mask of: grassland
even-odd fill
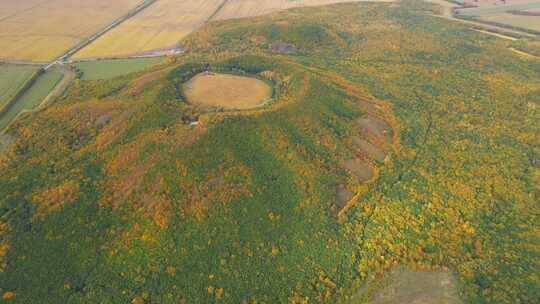
[[[40,76],[28,91],[20,97],[19,101],[9,108],[7,112],[0,117],[0,130],[2,130],[22,111],[27,110],[31,110],[37,107],[54,88],[62,78],[63,74],[59,71],[55,70],[51,70]]]
[[[95,61],[83,61],[74,63],[74,66],[82,73],[81,78],[83,80],[110,79],[118,76],[136,72],[143,70],[148,67],[163,61],[163,58],[157,57],[152,58],[144,58],[122,59],[101,60]]]
[[[510,52],[507,45],[517,43],[469,30],[462,24],[431,16],[433,7],[422,2],[408,1],[396,4],[366,3],[343,4],[322,9],[301,9],[263,17],[215,22],[185,40],[186,53],[149,71],[108,80],[78,81],[51,107],[18,121],[7,130],[11,140],[0,156],[0,293],[17,303],[137,303],[306,303],[347,303],[351,297],[366,301],[361,286],[375,286],[397,267],[405,271],[394,279],[409,301],[412,290],[426,290],[417,283],[449,282],[461,286],[458,295],[464,303],[535,303],[539,296],[540,169],[539,164],[540,62]],[[178,86],[205,69],[268,76],[279,89],[275,101],[266,107],[240,112],[207,112],[187,103]],[[385,148],[375,182],[359,185],[352,171],[340,166],[343,162],[358,157],[353,140]],[[338,220],[336,191],[343,184],[359,200]],[[303,52],[292,54],[276,53],[267,46],[275,42],[291,43]],[[381,117],[393,127],[390,133],[374,116]],[[139,89],[138,79],[152,79]],[[390,147],[386,142],[390,136],[395,140]],[[200,125],[188,125],[196,117]]]
[[[71,0],[44,1],[34,0],[26,0],[19,4],[12,0],[0,2],[0,13],[5,16],[0,18],[0,58],[7,59],[42,61],[49,61],[57,57],[87,37],[104,27],[136,6],[141,0],[121,0],[115,1],[103,0],[91,1],[79,0],[75,1]]]
[[[35,66],[25,65],[6,65],[0,64],[0,110],[5,106],[7,102],[12,99],[38,69],[39,68]]]
[[[223,0],[180,1],[172,0],[160,0],[143,11],[120,25],[77,53],[74,58],[108,57],[144,53],[159,49],[175,47],[180,40],[204,24],[209,17],[216,11]]]
[[[219,107],[227,109],[248,109],[253,108],[270,99],[272,95],[272,89],[268,84],[261,80],[255,78],[226,74],[219,74],[213,73],[211,74],[199,74],[186,83],[183,90],[189,102],[200,105],[212,107]]]

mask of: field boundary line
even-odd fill
[[[223,1],[210,16],[206,19],[205,24],[211,22],[214,17],[228,4],[229,0],[223,0]]]
[[[45,71],[59,62],[69,59],[70,57],[110,31],[141,12],[153,4],[157,2],[157,0],[144,0],[144,1],[124,15],[118,18],[108,25],[97,32],[84,39],[84,40],[67,51],[45,67]]]
[[[44,70],[41,68],[36,71],[33,74],[17,92],[10,99],[1,109],[0,107],[0,118],[6,114],[17,102],[35,83],[44,73]]]

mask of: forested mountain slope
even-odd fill
[[[366,282],[368,287],[393,269],[441,271],[456,274],[463,303],[531,303],[540,297],[539,260],[540,122],[540,60],[520,57],[507,49],[506,42],[429,15],[433,7],[417,2],[397,4],[358,3],[294,10],[252,19],[214,22],[184,41],[187,52],[147,71],[108,80],[78,81],[50,107],[15,123],[7,132],[11,139],[0,154],[0,290],[12,303],[332,303],[369,297],[356,291]],[[274,100],[258,108],[242,111],[225,111],[192,106],[185,100],[181,84],[203,71],[240,74],[259,78],[274,87]]]

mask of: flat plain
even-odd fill
[[[109,57],[145,53],[155,50],[173,47],[183,38],[204,24],[222,4],[223,0],[206,0],[192,1],[160,0],[112,30],[76,54],[74,58]]]
[[[55,58],[87,37],[104,27],[136,6],[142,0],[117,0],[113,1],[105,0],[86,1],[82,0],[59,0],[53,1],[24,0],[20,1],[0,1],[0,58],[16,60],[49,61]]]

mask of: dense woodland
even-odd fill
[[[532,303],[540,299],[540,82],[540,60],[519,56],[507,49],[508,42],[429,15],[435,8],[422,3],[406,1],[401,4],[344,4],[323,8],[298,9],[265,17],[213,23],[183,41],[188,52],[146,71],[108,80],[76,81],[69,90],[50,107],[18,121],[9,130],[0,157],[0,293],[12,303],[331,303],[348,300],[362,284],[377,281],[392,269],[441,270],[456,274],[464,303]],[[359,201],[340,220],[336,216],[336,184],[353,184],[353,177],[338,164],[355,153],[349,145],[355,130],[350,123],[368,112],[356,105],[362,102],[378,104],[391,121],[399,140],[380,168],[378,180],[366,186]],[[179,85],[197,72],[206,69],[248,74],[269,80],[276,88],[274,101],[261,109],[237,112],[208,111],[186,103]],[[294,53],[279,53],[268,46],[276,41],[295,45]],[[188,125],[197,118],[199,126]]]

